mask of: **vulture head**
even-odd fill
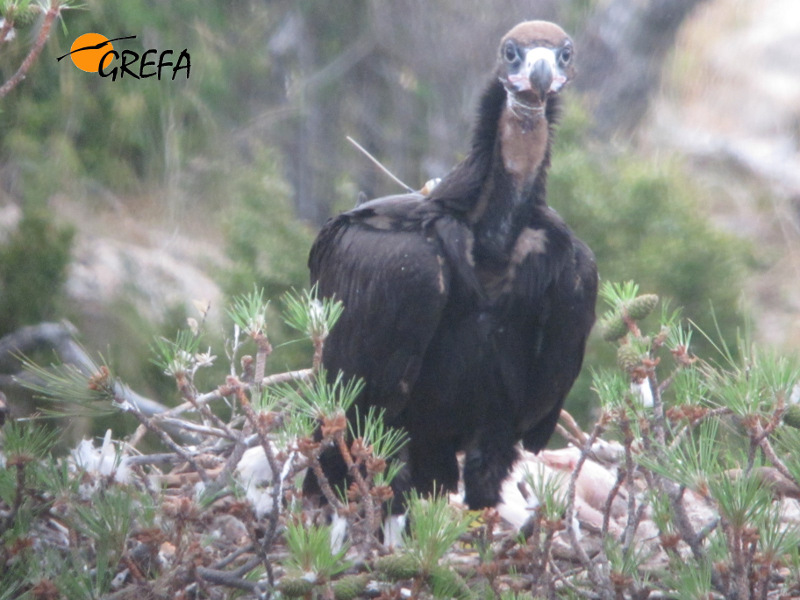
[[[574,74],[573,66],[574,49],[572,39],[557,25],[544,21],[527,21],[519,24],[510,30],[503,38],[499,47],[498,66],[498,78],[506,89],[509,107],[516,113],[540,113],[544,110],[548,97],[559,92]]]

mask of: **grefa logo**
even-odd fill
[[[121,79],[127,76],[136,79],[144,79],[155,76],[159,80],[170,74],[173,81],[183,70],[189,79],[191,65],[189,52],[185,48],[175,57],[175,51],[150,49],[140,55],[135,51],[127,49],[117,52],[112,43],[136,38],[136,36],[126,36],[110,39],[100,33],[85,33],[74,40],[69,53],[57,58],[58,62],[69,56],[77,68],[84,71],[97,73],[104,78],[110,77],[112,81],[116,81],[117,77]],[[113,64],[119,60],[119,64]]]

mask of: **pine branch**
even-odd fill
[[[60,0],[51,0],[50,7],[45,13],[41,27],[34,44],[16,72],[0,87],[0,98],[4,97],[20,83],[24,79],[41,52],[50,35],[52,25],[56,18],[60,16],[61,10],[63,5]]]

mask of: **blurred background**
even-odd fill
[[[316,232],[328,216],[354,205],[360,191],[371,197],[401,191],[345,139],[351,135],[412,188],[444,174],[467,152],[477,99],[487,82],[501,34],[522,19],[540,18],[558,21],[576,39],[578,74],[568,93],[550,176],[549,201],[595,251],[603,280],[638,282],[643,292],[656,292],[715,339],[734,343],[737,333],[748,329],[755,340],[788,353],[800,347],[800,8],[796,0],[409,0],[135,1],[116,3],[89,0],[66,12],[26,79],[0,102],[0,337],[39,322],[69,319],[87,350],[102,354],[136,391],[170,405],[178,400],[173,383],[150,362],[153,337],[173,337],[188,316],[197,316],[193,301],[211,302],[208,324],[213,354],[224,355],[221,344],[232,328],[224,310],[230,297],[262,287],[277,302],[285,290],[307,286],[306,255]],[[136,37],[119,48],[189,51],[191,76],[105,79],[56,60],[84,32]],[[311,349],[294,343],[275,318],[271,371],[309,366]],[[5,81],[18,67],[39,31],[35,20],[18,28],[15,39],[0,47],[0,80]],[[588,377],[582,377],[566,407],[587,418],[593,403]],[[613,361],[613,353],[593,338],[586,364],[593,368]],[[5,390],[18,412],[25,401],[5,376]],[[714,350],[697,334],[695,352],[707,358]]]

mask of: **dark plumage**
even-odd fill
[[[363,415],[366,406],[384,407],[387,424],[407,430],[410,440],[401,457],[408,466],[394,484],[396,495],[412,486],[423,492],[457,487],[459,473],[456,452],[465,451],[464,474],[466,501],[471,508],[493,506],[500,500],[499,489],[517,455],[516,441],[535,452],[544,447],[552,434],[564,400],[579,371],[588,334],[594,322],[597,276],[593,254],[546,203],[546,175],[559,92],[572,75],[572,41],[558,26],[541,20],[518,24],[501,40],[496,71],[481,100],[471,151],[427,196],[417,192],[371,200],[328,221],[312,247],[309,260],[311,279],[323,297],[334,296],[344,302],[345,311],[325,344],[323,362],[331,378],[339,371],[365,379],[366,386],[357,402]],[[334,449],[323,455],[323,466],[332,481],[345,479],[345,468]],[[316,487],[312,474],[305,488]]]

